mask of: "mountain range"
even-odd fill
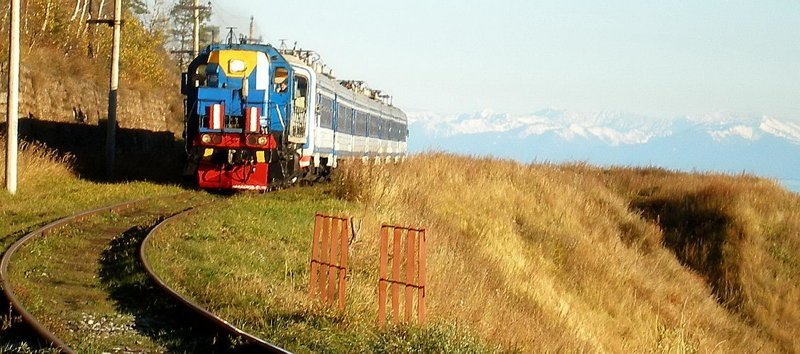
[[[527,162],[557,162],[580,161],[599,165],[654,166],[687,171],[713,171],[729,173],[749,173],[784,181],[791,189],[800,190],[800,123],[763,115],[743,115],[719,112],[700,116],[685,116],[666,118],[616,112],[587,113],[556,109],[544,109],[530,114],[514,115],[486,110],[476,113],[442,114],[426,111],[409,111],[409,149],[411,153],[429,150],[436,150],[475,155],[487,155]]]

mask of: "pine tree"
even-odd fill
[[[193,4],[193,0],[178,0],[170,11],[171,22],[169,32],[168,31],[170,49],[177,52],[176,57],[182,66],[191,61],[190,54],[184,53],[192,49],[194,17],[194,13],[192,9]],[[210,44],[213,34],[218,32],[218,27],[210,24],[210,20],[212,15],[212,10],[210,6],[200,10],[200,48]]]
[[[145,0],[123,0],[123,7],[129,10],[130,12],[138,17],[140,17],[148,14],[149,12],[147,4]]]

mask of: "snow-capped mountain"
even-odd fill
[[[554,109],[544,109],[531,114],[521,115],[498,113],[487,110],[475,113],[446,115],[422,111],[408,112],[411,133],[409,148],[412,153],[431,149],[511,158],[525,162],[534,161],[583,161],[604,165],[653,165],[682,170],[709,170],[738,173],[743,171],[781,179],[800,179],[800,123],[767,116],[740,115],[727,113],[713,113],[700,116],[656,117],[615,112],[588,113]]]

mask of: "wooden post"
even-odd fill
[[[315,215],[315,220],[312,243],[312,253],[310,265],[310,272],[309,295],[311,297],[315,297],[317,290],[317,278],[319,270],[319,264],[316,262],[319,258],[320,253],[319,246],[321,230],[321,226],[322,216],[319,214]]]
[[[413,297],[415,288],[411,285],[415,284],[415,257],[416,247],[415,237],[416,231],[408,231],[406,239],[406,254],[405,295],[405,322],[410,324],[413,314]]]
[[[194,19],[193,28],[193,46],[192,55],[193,55],[192,59],[196,58],[199,53],[199,43],[200,21],[200,9],[198,0],[193,0],[193,15]]]
[[[321,263],[320,268],[320,272],[318,280],[319,291],[324,300],[327,293],[327,273],[328,275],[330,261],[328,257],[329,255],[329,244],[330,222],[330,218],[324,217],[322,223],[322,243],[320,258]]]
[[[329,257],[329,263],[332,265],[337,265],[339,258],[338,252],[340,248],[340,225],[336,225],[341,221],[337,219],[330,219],[330,230]],[[329,266],[328,281],[328,287],[325,299],[327,304],[333,304],[335,299],[338,274],[339,270],[338,267],[333,266]]]
[[[345,308],[346,275],[348,267],[348,246],[349,224],[349,218],[344,218],[341,223],[342,225],[340,237],[341,239],[340,264],[342,268],[339,273],[339,309],[343,311]]]
[[[419,274],[418,284],[421,288],[418,292],[418,320],[420,325],[424,325],[426,322],[426,310],[425,306],[426,288],[426,234],[425,230],[422,230],[419,236],[418,242],[419,242]]]
[[[384,226],[381,230],[380,239],[380,244],[379,283],[379,295],[378,318],[378,322],[381,327],[386,326],[386,307],[388,278],[388,228]]]
[[[399,282],[400,278],[400,270],[402,253],[401,244],[401,234],[402,230],[398,228],[394,228],[394,236],[392,252],[392,296],[393,318],[396,322],[400,317],[400,286]]]

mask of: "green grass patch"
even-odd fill
[[[364,212],[360,205],[334,198],[327,186],[309,188],[297,188],[264,195],[240,194],[221,202],[203,207],[191,216],[165,228],[153,239],[147,251],[148,257],[157,273],[176,290],[237,326],[266,340],[295,352],[487,352],[494,348],[453,325],[438,323],[425,327],[392,327],[380,331],[376,325],[376,259],[358,238],[369,236],[361,232],[351,246],[352,270],[349,275],[347,309],[343,313],[325,309],[307,298],[309,258],[314,216],[316,212],[344,215],[356,215]]]

